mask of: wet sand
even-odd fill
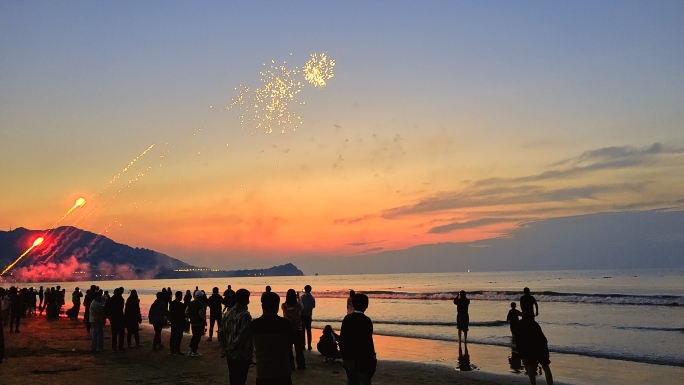
[[[10,334],[5,326],[6,358],[0,369],[0,384],[34,383],[79,385],[90,384],[228,384],[228,374],[226,362],[221,358],[218,342],[208,342],[203,338],[199,350],[204,356],[199,358],[168,356],[168,349],[152,352],[151,345],[153,332],[147,326],[140,331],[142,349],[133,349],[120,353],[111,352],[111,336],[108,326],[105,330],[105,352],[90,353],[90,339],[81,321],[71,321],[64,317],[50,324],[42,317],[23,318],[19,334]],[[380,360],[377,373],[373,379],[374,384],[410,385],[417,384],[472,384],[485,385],[529,383],[524,376],[498,375],[480,371],[462,372],[446,365],[406,361],[392,361]],[[293,383],[304,385],[346,385],[346,375],[340,365],[324,363],[322,357],[315,351],[304,353],[307,361],[307,370],[293,372]],[[247,384],[255,384],[255,369],[251,368]],[[190,337],[185,335],[181,346],[187,347]],[[381,349],[391,342],[382,336]],[[168,335],[167,331],[163,337],[167,347]],[[314,332],[315,340],[320,333]]]

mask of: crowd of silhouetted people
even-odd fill
[[[199,289],[173,292],[170,287],[159,291],[148,312],[148,320],[154,331],[152,350],[165,350],[162,340],[162,330],[170,325],[169,355],[200,357],[199,346],[203,335],[208,334],[208,341],[213,341],[215,331],[228,367],[230,384],[245,384],[250,366],[256,366],[256,384],[291,384],[291,373],[296,370],[306,370],[305,349],[313,350],[311,327],[314,309],[316,305],[311,286],[306,285],[302,294],[290,288],[281,304],[281,297],[267,286],[260,297],[262,315],[254,319],[249,310],[251,293],[243,288],[234,291],[229,284],[222,295],[215,286],[210,295]],[[71,294],[71,307],[64,311],[66,290],[58,286],[46,288],[0,288],[0,302],[2,306],[2,325],[9,325],[9,333],[20,333],[21,318],[45,314],[48,322],[56,321],[63,312],[69,319],[77,322],[82,305],[85,331],[91,335],[91,352],[103,351],[105,324],[110,321],[112,352],[124,352],[128,349],[141,349],[139,330],[143,320],[137,291],[132,289],[124,300],[124,287],[114,289],[112,295],[93,284],[84,294],[77,286]],[[327,362],[336,362],[340,358],[347,375],[348,384],[370,384],[377,365],[371,320],[364,314],[369,302],[368,296],[350,290],[346,312],[339,334],[329,325],[325,326],[316,347]],[[511,367],[525,368],[532,384],[536,384],[537,368],[541,365],[548,384],[553,384],[547,340],[535,319],[539,311],[537,301],[526,287],[520,301],[520,311],[514,301],[507,316],[512,338]],[[457,308],[457,324],[459,348],[459,369],[470,370],[467,342],[469,323],[468,309],[471,301],[462,290],[453,301]],[[182,352],[181,343],[185,332],[191,335],[188,353]],[[0,364],[4,357],[4,332],[0,327]],[[462,341],[465,345],[466,355],[462,355]]]
[[[222,295],[215,286],[210,296],[200,289],[173,292],[169,287],[158,292],[148,312],[148,320],[154,331],[152,350],[165,350],[162,340],[162,330],[170,325],[169,355],[200,357],[199,347],[202,336],[208,332],[208,341],[213,341],[215,329],[222,353],[227,362],[230,384],[245,384],[250,366],[256,366],[256,384],[291,384],[291,373],[296,370],[307,370],[304,349],[313,350],[311,327],[314,309],[316,305],[311,286],[306,285],[302,294],[290,288],[281,304],[281,297],[267,286],[260,298],[262,315],[253,319],[248,309],[251,293],[245,289],[233,290],[230,284]],[[91,335],[91,352],[104,352],[104,330],[108,320],[111,331],[112,352],[124,352],[128,349],[141,349],[139,330],[143,320],[137,291],[132,289],[124,300],[125,289],[121,287],[114,289],[112,294],[93,284],[84,294],[77,286],[71,294],[71,307],[65,309],[66,290],[59,286],[39,289],[10,287],[8,291],[0,287],[0,300],[2,304],[2,323],[10,325],[10,333],[20,333],[20,318],[45,314],[49,322],[57,320],[63,314],[73,321],[79,320],[79,314],[83,305],[83,322],[86,332]],[[372,322],[364,313],[368,305],[368,296],[351,291],[344,320],[339,334],[335,333],[330,325],[326,326],[316,346],[328,363],[342,358],[349,384],[370,384],[377,364],[374,347]],[[181,344],[184,332],[191,334],[188,353],[181,352]],[[4,333],[0,327],[0,364],[4,356]]]

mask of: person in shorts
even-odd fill
[[[462,333],[464,337],[463,340],[467,346],[467,337],[469,322],[468,308],[471,301],[466,297],[466,292],[462,290],[457,296],[454,300],[454,303],[457,307],[457,327],[458,331],[459,345],[461,345],[462,339]]]

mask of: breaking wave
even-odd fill
[[[673,306],[684,306],[684,296],[666,295],[644,295],[610,294],[567,293],[548,291],[532,293],[539,302],[581,303],[611,305]],[[421,292],[370,291],[364,292],[358,291],[357,293],[367,294],[370,298],[385,299],[422,300],[453,300],[458,292]],[[518,301],[521,295],[521,291],[473,291],[468,293],[468,297],[473,300],[490,301]],[[313,293],[316,298],[345,298],[349,295],[347,291],[323,291]]]

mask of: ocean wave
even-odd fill
[[[684,332],[684,328],[677,328],[655,327],[651,327],[631,326],[614,326],[614,329],[627,330],[650,331],[673,332]]]
[[[684,362],[680,359],[676,357],[660,356],[641,356],[634,354],[612,351],[607,351],[585,347],[574,347],[549,345],[549,351],[553,353],[568,354],[590,357],[625,361],[669,366],[684,367]],[[425,334],[418,332],[391,330],[383,330],[379,331],[374,331],[374,334],[397,337],[412,338],[452,342],[457,342],[459,338],[455,335],[444,334],[444,335]],[[510,338],[496,338],[480,339],[470,337],[468,343],[475,344],[511,348]]]
[[[393,325],[416,326],[456,326],[456,322],[424,321],[403,321],[387,320],[377,319],[373,318],[373,324],[378,325]],[[507,321],[501,320],[494,321],[485,321],[479,322],[477,321],[468,323],[470,326],[483,327],[493,327],[506,326],[508,325]],[[316,319],[316,322],[323,323],[341,323],[343,319],[339,318],[340,319]]]
[[[615,305],[662,306],[684,306],[684,296],[666,295],[643,295],[567,293],[547,291],[532,293],[539,302],[585,303],[592,304]],[[458,292],[407,292],[385,291],[357,291],[369,296],[370,298],[383,299],[416,300],[453,300]],[[468,297],[472,300],[493,301],[505,301],[518,302],[522,293],[518,291],[473,291],[468,293]],[[349,295],[347,291],[324,291],[312,293],[318,298],[345,298]]]

